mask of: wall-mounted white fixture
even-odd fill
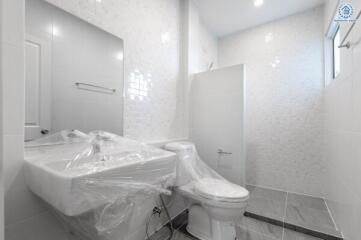
[[[259,7],[263,5],[264,1],[262,0],[254,0],[254,5],[255,7]]]
[[[31,191],[47,202],[58,211],[66,216],[77,216],[109,203],[109,199],[105,195],[99,199],[93,197],[99,193],[104,194],[104,185],[102,183],[116,181],[114,187],[122,185],[121,179],[129,183],[129,190],[138,183],[149,184],[150,187],[158,181],[159,183],[160,176],[167,176],[175,171],[176,154],[156,148],[149,147],[150,151],[146,157],[137,158],[130,154],[138,153],[134,149],[134,141],[120,137],[123,149],[116,146],[117,148],[101,145],[103,147],[96,150],[89,151],[90,147],[85,147],[90,143],[85,141],[76,143],[70,143],[66,144],[57,142],[61,138],[57,135],[52,135],[57,137],[50,138],[48,143],[39,145],[29,142],[25,152],[24,172],[26,177],[26,182]],[[61,132],[60,136],[65,136],[70,139],[79,139],[81,135],[66,130]],[[116,150],[119,155],[115,158],[109,157],[110,151]],[[107,139],[109,134],[100,133],[95,137]],[[106,156],[108,160],[96,160],[99,155]],[[101,184],[87,184],[97,179]],[[90,198],[88,190],[96,194]],[[83,156],[77,152],[89,152]],[[127,195],[125,191],[118,195]],[[113,138],[108,144],[115,141]],[[73,159],[73,156],[81,156]],[[106,141],[110,140],[103,140],[102,144]],[[123,157],[128,155],[131,157]]]

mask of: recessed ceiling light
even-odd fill
[[[263,5],[264,1],[262,0],[254,0],[254,5],[255,7],[259,7]]]
[[[101,0],[96,0],[96,2],[101,3],[103,1]]]

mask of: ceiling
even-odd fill
[[[297,13],[323,4],[326,0],[264,0],[263,6],[255,7],[254,4],[254,0],[193,0],[199,11],[201,17],[204,22],[214,34],[220,37],[261,24]]]

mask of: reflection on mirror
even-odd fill
[[[123,72],[123,40],[116,37],[42,0],[26,0],[26,21],[25,62],[26,66],[25,77],[25,140],[35,139],[51,133],[66,129],[75,129],[85,132],[96,130],[104,130],[123,136],[123,83],[124,79]]]

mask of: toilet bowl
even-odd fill
[[[243,215],[249,198],[249,192],[244,188],[228,181],[218,175],[204,174],[204,169],[188,169],[191,168],[196,168],[200,166],[209,168],[207,165],[189,164],[181,161],[202,161],[199,159],[195,159],[188,157],[187,152],[196,151],[193,143],[186,142],[174,142],[166,145],[164,149],[178,153],[180,165],[177,169],[177,173],[178,177],[176,190],[189,202],[189,210],[187,230],[189,233],[202,240],[232,240],[236,239],[235,224]],[[202,174],[195,174],[202,171]]]

